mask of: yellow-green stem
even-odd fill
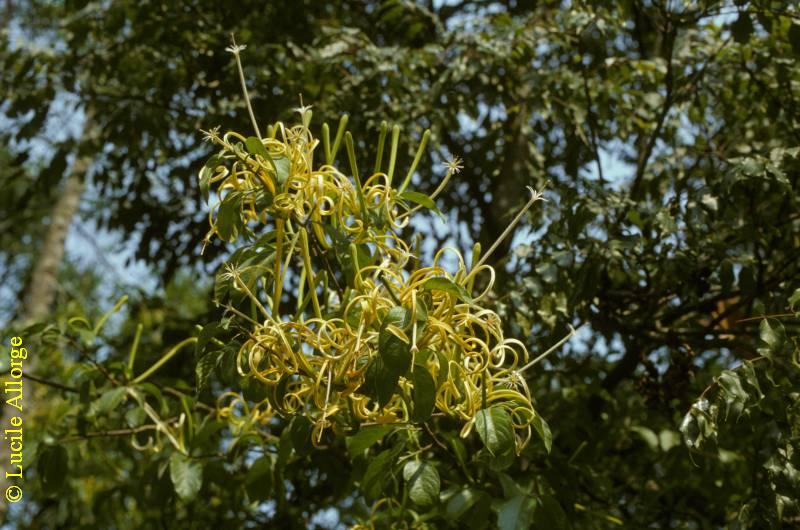
[[[181,349],[190,344],[196,343],[198,339],[195,337],[191,337],[179,343],[170,350],[147,370],[132,381],[132,383],[137,384],[143,382],[148,378],[179,352]]]
[[[367,212],[366,203],[363,194],[362,186],[356,162],[352,134],[348,131],[345,135],[345,142],[352,173],[356,184],[356,190],[359,203],[362,212],[362,216],[366,218]]]
[[[473,247],[472,252],[470,270],[474,270],[478,263],[481,256],[481,244],[478,242],[476,242]],[[466,290],[471,294],[474,286],[475,278],[473,275],[465,285]]]
[[[321,318],[321,311],[315,288],[315,276],[313,272],[308,242],[308,237],[305,228],[300,228],[300,235],[302,255],[306,272],[306,276],[310,293],[315,315],[317,318]]]
[[[385,142],[388,126],[386,121],[382,121],[380,131],[379,140],[377,148],[377,153],[373,173],[377,173],[381,171],[380,170],[384,148]]]
[[[94,335],[98,334],[110,316],[115,313],[126,303],[128,299],[128,295],[123,295],[111,310],[106,313],[101,317],[96,325],[93,330]]]
[[[387,174],[387,187],[391,187],[391,184],[393,177],[398,147],[400,127],[398,125],[394,125],[392,129],[392,134],[389,166]]]
[[[128,364],[128,372],[132,374],[136,356],[140,339],[143,329],[143,324],[139,323],[137,326],[132,346],[130,350]]]
[[[346,114],[341,117],[339,124],[331,153],[330,158],[329,164],[333,164],[337,153],[340,147],[343,136],[348,122],[349,116]]]
[[[542,200],[542,195],[529,187],[531,193],[531,197],[525,205],[506,228],[503,232],[494,242],[489,249],[470,272],[465,279],[467,281],[473,277],[477,269],[486,262],[486,261],[501,243],[505,238],[509,236],[525,214],[535,202]]]
[[[328,165],[332,164],[331,150],[330,141],[330,130],[328,124],[325,122],[322,126],[322,140],[325,157],[326,164]]]
[[[283,280],[281,267],[285,220],[280,218],[276,220],[276,236],[275,251],[274,274],[274,286],[272,310],[272,316],[276,321],[280,321],[280,314],[279,309],[282,292]]]
[[[416,169],[421,159],[421,157],[426,147],[430,134],[430,130],[426,130],[423,134],[421,141],[411,166],[403,182],[398,190],[398,194],[402,194],[410,183],[412,176]]]

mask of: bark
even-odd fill
[[[78,157],[73,164],[63,190],[52,210],[50,223],[38,257],[34,265],[30,283],[24,297],[20,320],[24,323],[40,320],[48,315],[56,294],[58,283],[58,271],[64,256],[66,238],[73,219],[78,209],[84,186],[84,178],[90,162],[87,158]]]
[[[91,163],[91,158],[78,155],[71,167],[63,188],[53,207],[48,228],[27,287],[17,321],[23,326],[48,317],[58,289],[58,272],[65,253],[65,244],[69,229],[77,212],[85,185],[85,175]],[[13,482],[5,476],[6,470],[10,469],[10,447],[6,441],[0,440],[0,502],[0,524],[6,521],[9,504],[4,497],[6,488],[13,484],[19,484],[25,490],[24,483]],[[45,392],[35,392],[28,381],[23,381],[22,415],[24,425],[29,423],[30,419],[34,417],[37,404],[46,405],[48,397]],[[0,429],[9,428],[9,418],[18,412],[3,402],[0,422]],[[23,362],[23,371],[32,374],[36,374],[37,354],[29,349],[29,355]],[[7,373],[0,379],[0,384],[11,379]],[[31,348],[23,335],[23,347]],[[90,128],[87,122],[86,131]],[[9,397],[4,395],[3,401]],[[85,131],[84,138],[88,137]]]

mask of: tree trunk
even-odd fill
[[[64,256],[66,238],[73,219],[78,209],[84,186],[84,178],[90,162],[88,158],[77,157],[73,164],[63,190],[53,208],[50,223],[37,260],[35,262],[28,289],[24,297],[20,320],[24,324],[43,319],[47,316],[56,295],[58,271]]]
[[[17,321],[22,326],[47,318],[56,295],[58,284],[58,272],[65,253],[65,244],[69,229],[77,212],[85,185],[85,175],[91,163],[90,157],[77,155],[61,192],[53,207],[48,228],[27,287]],[[47,396],[45,392],[34,392],[28,381],[23,380],[22,416],[24,424],[35,415],[34,410],[38,404],[46,406]],[[0,497],[5,496],[6,488],[12,484],[21,485],[24,491],[24,484],[6,478],[5,473],[9,468],[10,454],[10,445],[4,441],[0,446]],[[23,371],[35,374],[38,357],[35,352],[29,350],[29,356],[24,361]],[[2,428],[11,428],[7,419],[17,412],[4,402],[0,412]],[[10,502],[5,499],[0,499],[0,524],[6,521]],[[22,336],[23,346],[30,348],[27,338]],[[2,381],[10,381],[9,375],[5,374]],[[7,399],[14,396],[3,396],[3,402]],[[87,117],[86,132],[90,128]],[[88,136],[84,133],[84,139]]]

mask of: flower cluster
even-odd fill
[[[399,233],[420,208],[436,209],[434,198],[461,167],[459,159],[450,162],[440,187],[430,196],[407,189],[423,153],[429,132],[424,133],[417,153],[401,184],[394,186],[399,134],[397,126],[392,130],[388,165],[384,169],[383,154],[389,128],[382,124],[374,170],[367,178],[360,178],[353,141],[343,117],[332,143],[327,125],[322,127],[323,164],[314,163],[320,143],[309,130],[311,111],[304,106],[300,123],[290,128],[276,122],[263,138],[208,131],[207,138],[221,148],[203,169],[199,178],[205,193],[215,188],[218,201],[210,210],[211,236],[230,241],[241,235],[251,238],[266,256],[254,276],[246,267],[229,265],[223,275],[254,311],[250,314],[231,303],[227,309],[247,326],[236,362],[240,374],[267,386],[266,398],[253,411],[264,424],[275,414],[306,417],[313,443],[319,443],[326,428],[343,433],[356,424],[422,423],[437,415],[456,418],[463,423],[462,436],[468,436],[482,412],[492,407],[502,411],[513,425],[517,452],[529,441],[535,414],[528,387],[519,372],[528,361],[528,351],[520,341],[504,337],[500,316],[484,306],[494,280],[494,270],[481,259],[480,245],[475,246],[469,266],[455,249],[441,249],[428,267],[419,262],[420,237],[411,245]],[[285,284],[293,281],[296,306],[290,315],[283,303]],[[343,139],[349,162],[349,175],[334,164]],[[442,262],[452,252],[458,269],[449,272]],[[229,395],[219,407],[223,414],[231,414]],[[482,291],[475,294],[476,276],[484,274]],[[526,209],[542,196],[534,194]]]

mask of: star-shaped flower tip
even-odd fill
[[[216,126],[206,131],[202,130],[201,131],[203,134],[203,141],[213,142],[219,140],[219,134],[220,126]]]
[[[234,37],[231,33],[231,45],[225,48],[225,51],[232,53],[237,56],[242,51],[246,49],[246,45],[237,45]]]
[[[454,156],[448,161],[443,164],[447,170],[449,174],[457,174],[463,169],[462,160],[459,156]]]
[[[311,110],[313,106],[309,105],[304,105],[302,94],[300,94],[299,97],[300,102],[300,106],[293,109],[294,112],[296,112],[302,116],[307,112]]]

